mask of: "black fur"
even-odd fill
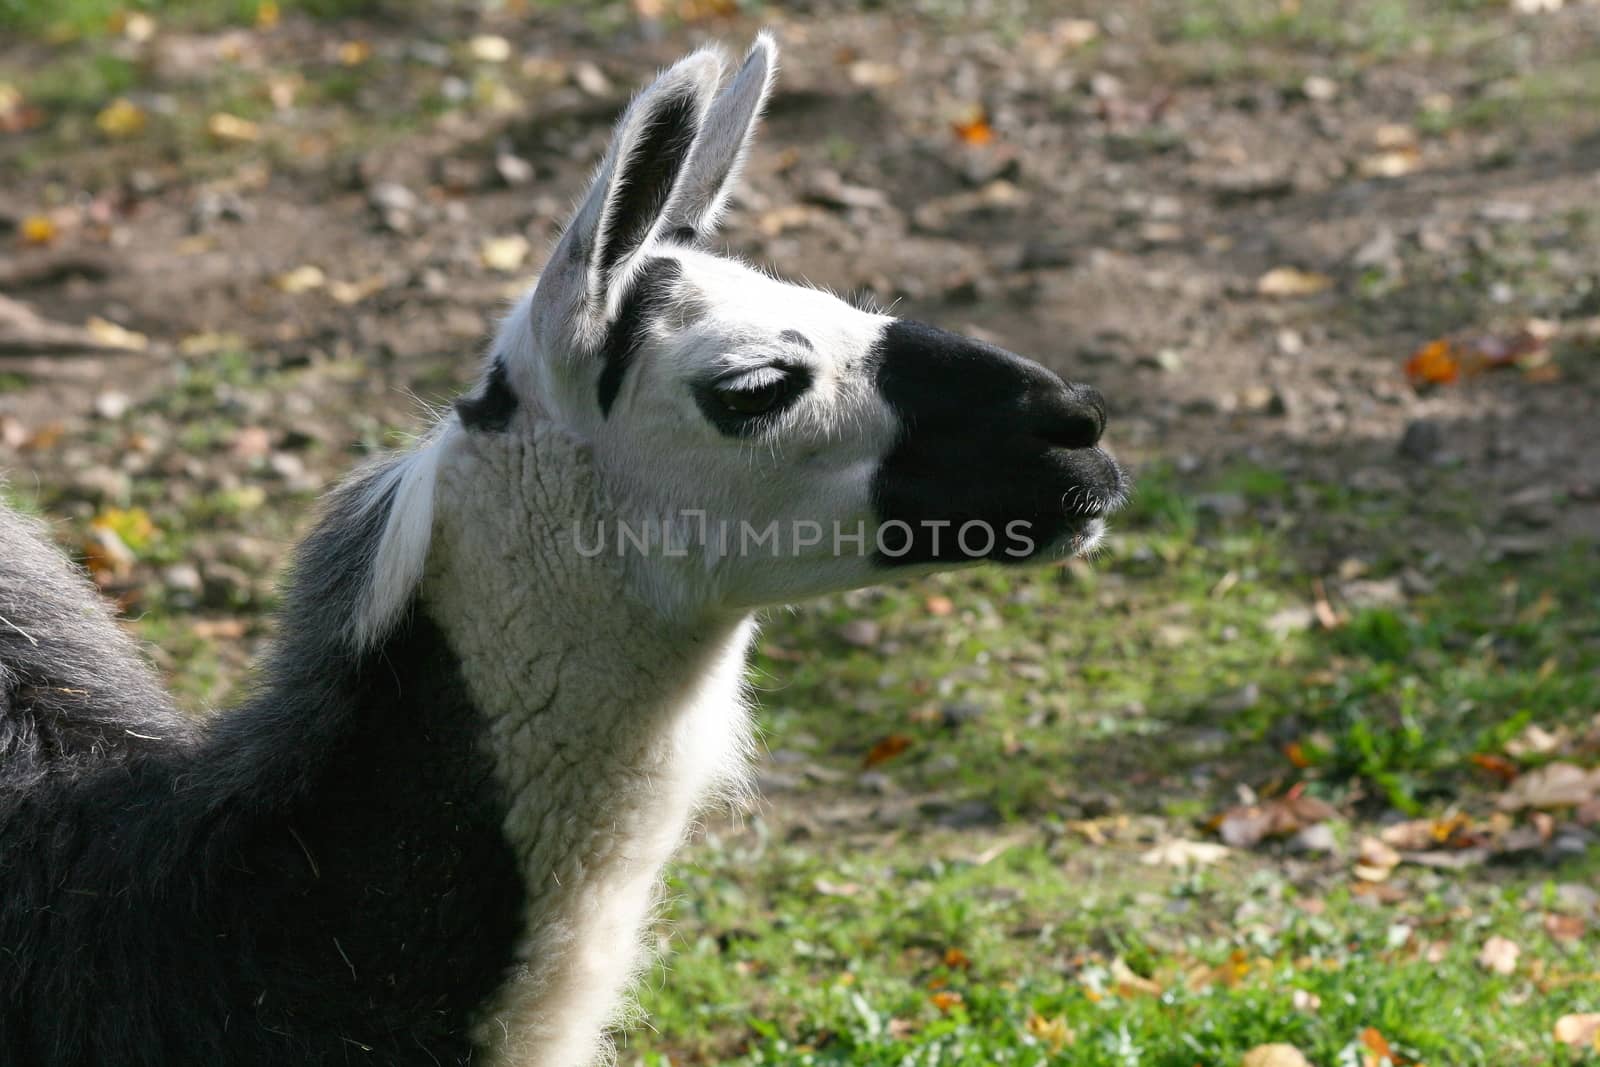
[[[799,348],[809,351],[813,350],[813,346],[809,339],[798,331],[791,329],[786,329],[779,334],[780,339]]]
[[[692,147],[698,130],[699,108],[694,89],[684,89],[654,106],[641,133],[625,157],[617,160],[615,189],[605,231],[599,236],[599,267],[602,277],[609,277],[616,265],[639,248],[662,212]]]
[[[15,516],[0,512],[0,633],[0,1064],[34,1067],[230,1067],[302,1064],[460,1065],[470,1062],[472,1015],[504,980],[520,925],[522,878],[500,830],[505,808],[491,774],[478,720],[441,633],[424,614],[414,613],[372,651],[359,654],[342,638],[386,510],[361,506],[359,484],[341,492],[299,555],[278,642],[254,698],[202,730],[189,726],[170,706],[85,582]],[[101,685],[78,668],[96,663]]]
[[[608,326],[599,350],[602,366],[598,382],[598,401],[603,415],[609,416],[627,373],[645,339],[649,325],[664,314],[676,295],[682,276],[682,266],[675,258],[657,257],[644,262],[615,318]]]
[[[1061,541],[1111,505],[1123,490],[1123,475],[1113,460],[1096,446],[1106,423],[1105,403],[1093,388],[1063,382],[1054,372],[1002,348],[910,320],[894,320],[874,348],[877,388],[904,424],[901,439],[880,465],[873,484],[874,507],[880,522],[905,522],[914,534],[902,553],[903,532],[894,528],[882,539],[896,554],[877,556],[886,566],[974,559],[959,543],[956,534],[966,522],[982,522],[995,532],[993,546],[980,557],[1000,562],[1019,562],[1027,556],[1007,555],[1022,543],[1005,534],[1010,523],[1027,522],[1026,535],[1041,550]],[[975,530],[970,545],[985,544]]]
[[[508,381],[506,369],[502,360],[496,358],[477,395],[456,401],[455,408],[460,422],[466,429],[484,432],[503,432],[509,425],[518,408],[518,400]]]

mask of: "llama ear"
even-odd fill
[[[754,134],[757,121],[774,85],[779,48],[771,34],[765,30],[757,36],[740,70],[710,106],[680,189],[670,208],[667,232],[702,238],[713,230],[740,171]]]
[[[538,288],[541,300],[557,305],[582,331],[602,324],[617,295],[625,288],[640,251],[655,239],[677,194],[706,111],[721,76],[722,60],[713,50],[701,50],[674,64],[633,100],[618,123],[610,146],[585,196],[556,249]]]

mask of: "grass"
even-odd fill
[[[262,16],[263,0],[0,0],[0,29],[15,29],[60,39],[109,33],[129,13],[146,12],[160,19],[200,29],[253,24]],[[270,6],[281,11],[299,10],[321,18],[373,13],[381,8],[380,0],[275,0]]]
[[[1097,571],[976,572],[834,599],[772,620],[758,665],[763,727],[778,770],[803,769],[773,800],[776,820],[713,833],[674,872],[673,936],[644,1001],[653,1030],[633,1036],[623,1063],[854,1064],[953,1063],[1232,1065],[1252,1045],[1287,1040],[1320,1064],[1359,1062],[1361,1034],[1372,1027],[1409,1063],[1499,1065],[1573,1062],[1548,1037],[1556,1017],[1600,1005],[1592,933],[1576,946],[1545,935],[1538,905],[1556,883],[1592,881],[1598,857],[1459,874],[1405,869],[1384,899],[1350,876],[1347,860],[1244,853],[1203,872],[1151,868],[1138,859],[1160,837],[1208,838],[1204,817],[1232,803],[1241,784],[1267,796],[1296,784],[1355,815],[1336,831],[1347,845],[1381,813],[1487,811],[1490,782],[1471,757],[1496,752],[1528,723],[1582,725],[1600,704],[1600,556],[1584,545],[1523,567],[1471,568],[1399,607],[1352,612],[1344,627],[1279,636],[1274,617],[1308,597],[1319,533],[1294,521],[1295,486],[1280,471],[1242,465],[1194,488],[1243,495],[1249,511],[1226,520],[1198,508],[1171,471],[1151,471],[1115,548]],[[1358,526],[1375,576],[1417,564],[1424,550],[1393,531],[1398,503],[1330,485],[1298,488]],[[1525,953],[1516,976],[1493,975],[1475,962],[1491,933],[1514,939]],[[878,646],[857,649],[840,638],[843,623],[866,618],[879,626]],[[900,756],[864,771],[876,744],[896,734],[908,742]],[[1241,709],[1224,697],[1250,682],[1261,694]]]

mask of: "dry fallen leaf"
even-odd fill
[[[42,109],[27,103],[22,91],[9,82],[0,82],[0,133],[20,133],[34,128],[43,123],[45,115]]]
[[[1464,839],[1471,827],[1471,819],[1464,814],[1458,812],[1439,819],[1422,819],[1405,821],[1388,826],[1380,831],[1379,838],[1385,844],[1405,852],[1415,852],[1434,849],[1444,846],[1463,845],[1467,843]]]
[[[1499,798],[1498,805],[1502,810],[1545,809],[1578,806],[1594,799],[1600,791],[1600,768],[1590,772],[1566,762],[1554,762],[1520,776]]]
[[[1387,1061],[1388,1064],[1399,1064],[1401,1061],[1381,1032],[1374,1027],[1366,1027],[1359,1035],[1360,1044],[1372,1055],[1364,1057],[1364,1067],[1377,1067]]]
[[[302,265],[277,276],[273,281],[274,286],[283,292],[293,295],[302,294],[323,287],[326,283],[326,276],[321,269],[313,265]]]
[[[1357,861],[1352,871],[1359,880],[1366,882],[1381,882],[1387,879],[1394,868],[1400,863],[1401,857],[1397,851],[1376,837],[1366,836],[1359,841]]]
[[[1570,1047],[1592,1049],[1600,1052],[1600,1013],[1578,1013],[1561,1016],[1554,1025],[1554,1036],[1556,1041]]]
[[[338,303],[348,305],[358,303],[383,290],[387,280],[385,275],[377,274],[355,281],[334,281],[328,284],[329,295]]]
[[[371,55],[371,46],[366,41],[358,40],[350,40],[340,44],[337,49],[337,58],[342,65],[352,67],[360,65],[368,60]]]
[[[960,141],[966,145],[979,146],[990,144],[994,139],[994,132],[988,120],[987,114],[981,105],[972,105],[960,114],[952,123],[952,128]]]
[[[148,14],[143,12],[127,12],[121,20],[120,32],[129,40],[135,43],[143,43],[148,41],[155,35],[157,28],[156,20]]]
[[[1357,169],[1360,176],[1368,178],[1392,178],[1401,177],[1415,172],[1421,167],[1422,157],[1418,148],[1414,145],[1408,145],[1367,156],[1360,160]]]
[[[1478,966],[1499,975],[1510,975],[1516,971],[1521,949],[1516,943],[1500,935],[1493,935],[1486,940],[1477,958]]]
[[[30,215],[23,219],[19,228],[20,236],[24,244],[35,245],[45,245],[53,243],[59,235],[59,229],[50,217],[43,215]]]
[[[1515,780],[1519,773],[1517,766],[1504,757],[1491,753],[1475,753],[1469,757],[1471,764],[1492,775],[1503,783],[1509,783]]]
[[[527,238],[518,233],[505,236],[485,239],[480,247],[480,259],[484,266],[503,273],[511,273],[521,268],[532,248]]]
[[[1310,1063],[1301,1051],[1295,1046],[1284,1043],[1274,1043],[1255,1047],[1246,1052],[1240,1062],[1240,1067],[1311,1067]]]
[[[85,323],[85,329],[99,343],[108,347],[119,348],[135,351],[143,351],[149,347],[149,340],[146,335],[123,327],[98,316],[91,316]]]
[[[1050,29],[1050,36],[1053,41],[1067,48],[1079,48],[1092,42],[1100,36],[1100,29],[1098,23],[1091,19],[1083,18],[1065,18],[1054,23]]]
[[[1225,844],[1237,848],[1253,847],[1265,838],[1295,833],[1305,827],[1338,817],[1337,810],[1325,802],[1298,792],[1292,793],[1253,805],[1240,805],[1224,813],[1218,820],[1218,832]]]
[[[211,115],[207,122],[207,131],[212,138],[220,142],[229,143],[251,143],[260,139],[261,131],[258,123],[224,112],[218,112]]]
[[[913,740],[909,735],[895,733],[886,736],[874,744],[864,758],[864,767],[873,767],[889,761],[899,756],[912,746]]]
[[[1209,865],[1218,862],[1227,856],[1231,850],[1225,846],[1213,843],[1180,839],[1173,839],[1157,845],[1140,856],[1140,861],[1145,864],[1178,867]]]
[[[1580,916],[1546,913],[1543,918],[1543,926],[1548,936],[1559,942],[1575,942],[1582,938],[1586,929],[1586,921]]]
[[[1124,997],[1131,997],[1136,995],[1161,996],[1165,988],[1154,980],[1140,975],[1133,971],[1120,956],[1113,959],[1109,969],[1110,980],[1119,994]]]
[[[1295,267],[1283,266],[1271,269],[1257,279],[1256,292],[1263,296],[1284,298],[1314,295],[1328,290],[1333,284],[1333,278],[1318,272],[1301,270]]]
[[[505,63],[512,55],[512,44],[503,36],[492,34],[479,34],[471,38],[468,43],[469,54],[476,61],[490,63]]]
[[[125,98],[118,98],[99,112],[95,120],[97,128],[108,137],[121,138],[136,136],[145,128],[147,117],[144,110]]]
[[[1048,1019],[1037,1014],[1030,1014],[1026,1022],[1027,1033],[1042,1042],[1052,1054],[1058,1054],[1066,1047],[1074,1043],[1077,1037],[1061,1015]]]
[[[1451,384],[1459,379],[1461,370],[1460,361],[1451,343],[1444,339],[1436,339],[1420,347],[1407,361],[1404,368],[1407,378],[1413,386]]]

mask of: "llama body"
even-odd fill
[[[412,451],[358,473],[332,494],[295,558],[276,643],[247,702],[198,728],[180,716],[85,583],[28,523],[0,510],[0,1063],[38,1065],[492,1064],[507,1067],[578,1067],[605,1058],[607,1029],[618,1020],[661,869],[704,802],[742,794],[751,739],[741,679],[755,608],[962,563],[1060,558],[1094,545],[1124,488],[1117,465],[1096,446],[1106,415],[1098,395],[1005,351],[789,285],[706,249],[772,81],[776,50],[762,37],[726,87],[714,53],[685,58],[636,99],[538,284],[503,322],[479,386]],[[645,532],[639,552],[608,551],[606,530]],[[1026,548],[992,535],[1022,525]],[[976,550],[955,533],[988,529]]]

